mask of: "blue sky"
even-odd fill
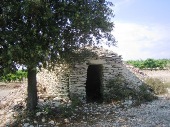
[[[112,50],[116,52],[121,55],[122,55],[124,61],[125,60],[134,59],[138,59],[157,58],[155,59],[164,58],[169,58],[170,60],[170,0],[108,0],[111,1],[115,5],[113,8],[115,16],[113,19],[115,26],[114,30],[112,32],[116,39],[117,43],[117,47],[113,47]]]

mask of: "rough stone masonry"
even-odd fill
[[[142,80],[141,78],[136,76],[132,71],[123,64],[121,56],[111,51],[101,48],[96,47],[91,50],[96,53],[97,53],[98,57],[88,59],[84,62],[75,64],[73,68],[69,69],[67,65],[58,65],[53,72],[43,69],[37,74],[37,79],[39,90],[41,94],[40,96],[45,96],[59,99],[63,98],[67,99],[75,95],[82,99],[87,99],[87,90],[88,76],[88,72],[90,65],[94,65],[90,67],[92,67],[96,65],[96,68],[98,65],[100,69],[97,71],[101,71],[98,73],[101,73],[99,77],[100,79],[100,91],[102,94],[107,91],[107,89],[106,84],[109,79],[113,79],[116,77],[120,77],[120,76],[124,78],[126,83],[127,83],[129,88],[138,89],[141,84],[142,86]],[[98,72],[96,74],[92,74],[90,75],[95,77],[95,76]],[[90,82],[96,82],[92,80],[94,79],[90,79]]]

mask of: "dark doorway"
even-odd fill
[[[89,65],[87,72],[86,90],[86,96],[87,102],[101,102],[103,101],[102,96],[102,65]]]

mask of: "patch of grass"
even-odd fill
[[[151,88],[154,92],[157,96],[158,95],[163,94],[167,92],[166,89],[165,85],[160,79],[156,78],[147,78],[145,81],[147,85],[151,87]]]

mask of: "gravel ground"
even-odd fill
[[[142,104],[140,107],[128,109],[127,111],[121,111],[120,114],[122,119],[128,118],[127,119],[124,124],[125,125],[132,126],[149,127],[157,126],[162,127],[170,127],[170,100],[160,99],[155,101],[154,101],[151,103],[146,104]]]
[[[2,99],[4,98],[9,95],[10,95],[10,93],[14,91],[16,88],[20,87],[21,84],[17,83],[0,83],[0,101],[4,100]]]
[[[170,96],[160,96],[159,99],[152,102],[149,102],[136,107],[125,107],[123,108],[112,105],[99,105],[94,108],[93,113],[93,114],[97,113],[100,114],[100,118],[99,116],[95,121],[95,118],[92,117],[90,118],[94,120],[89,121],[90,117],[80,123],[71,123],[66,126],[69,127],[170,127]],[[93,106],[90,107],[94,107],[94,104]]]

